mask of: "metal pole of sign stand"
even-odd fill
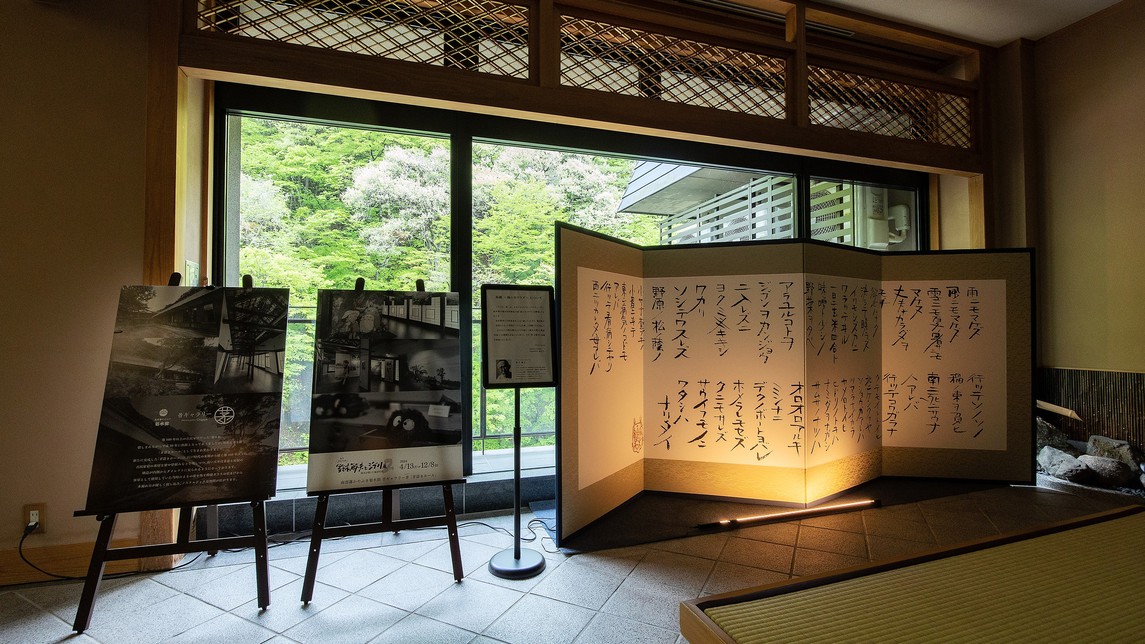
[[[521,550],[521,430],[520,417],[520,387],[515,387],[514,392],[514,429],[513,433],[514,447],[514,547],[495,554],[491,559],[488,566],[490,573],[500,578],[515,579],[523,579],[532,577],[543,571],[546,563],[542,553],[532,549]]]

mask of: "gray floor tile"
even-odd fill
[[[354,551],[362,550],[379,547],[384,544],[384,535],[380,534],[370,534],[341,538],[325,539],[322,543],[321,550],[322,554],[335,552]],[[426,538],[436,538],[436,536],[426,534]],[[407,531],[410,532],[422,532],[420,531]]]
[[[991,512],[987,513],[987,518],[995,527],[999,533],[1005,533],[1019,531],[1023,531],[1049,523],[1049,520],[1039,511],[1032,513],[1017,513]]]
[[[724,532],[716,534],[702,535],[658,542],[648,545],[651,549],[671,552],[710,559],[717,560],[729,537],[729,533]]]
[[[1096,511],[1094,508],[1080,508],[1076,506],[1067,504],[1058,505],[1050,504],[1039,505],[1039,512],[1046,518],[1046,522],[1050,523],[1072,519]]]
[[[398,543],[387,545],[372,549],[373,552],[406,562],[411,562],[425,555],[440,545],[444,540],[429,540],[425,541],[414,541],[403,543]]]
[[[265,610],[259,609],[256,598],[229,612],[277,633],[286,631],[321,611],[337,603],[349,595],[345,590],[319,583],[315,583],[311,602],[305,604],[300,600],[303,583],[303,579],[298,579],[272,592],[272,604]]]
[[[424,541],[435,541],[447,538],[447,535],[444,531],[432,530],[405,530],[397,533],[388,532],[380,534],[380,543],[376,544],[370,547],[385,546],[399,544],[405,544]]]
[[[156,575],[151,578],[157,582],[181,592],[186,593],[201,585],[208,584],[249,566],[253,566],[253,564],[244,564],[175,570]]]
[[[788,580],[790,575],[783,573],[726,562],[717,562],[707,582],[702,590],[702,595],[718,594],[776,582]]]
[[[867,538],[870,561],[882,561],[917,554],[934,548],[935,544],[877,535],[868,535]]]
[[[862,534],[864,531],[864,527],[861,512],[855,511],[806,518],[801,520],[800,525],[844,531]]]
[[[120,612],[112,616],[105,614],[105,618],[86,631],[91,637],[102,642],[121,644],[148,644],[168,641],[183,632],[224,614],[222,610],[187,595],[177,594],[165,600],[130,612]]]
[[[456,583],[452,574],[415,564],[406,564],[361,590],[356,594],[408,611],[413,612],[442,592]]]
[[[140,610],[176,596],[178,592],[153,580],[150,576],[140,576],[105,581],[96,595],[91,620],[92,626],[116,619],[118,615]],[[51,612],[67,623],[73,623],[84,583],[57,584],[21,589],[19,593],[34,604]]]
[[[560,566],[548,575],[529,592],[534,594],[596,610],[600,609],[624,579],[624,576],[610,574],[606,571],[592,566],[578,565],[571,561]]]
[[[290,572],[300,577],[304,577],[308,560],[308,556],[302,556],[269,561],[269,566]],[[319,570],[334,563],[351,554],[353,551],[335,552],[329,553],[321,550],[318,561],[318,568]]]
[[[513,644],[533,644],[539,642],[555,644],[570,644],[592,619],[596,612],[584,608],[540,596],[528,595],[523,597],[484,631],[485,635]]]
[[[982,511],[976,500],[972,497],[968,495],[958,495],[958,496],[938,498],[919,502],[918,505],[924,516],[928,516],[934,512],[979,513]]]
[[[732,531],[731,536],[768,542],[791,546],[795,545],[797,537],[799,522],[783,522],[742,528]]]
[[[678,631],[661,628],[644,623],[605,613],[598,613],[574,641],[578,644],[672,644],[677,641]]]
[[[228,611],[258,598],[257,570],[252,564],[208,583],[196,586],[185,593]],[[271,600],[274,600],[274,591],[298,579],[298,575],[273,567],[268,567],[268,584],[271,591]]]
[[[800,527],[797,546],[801,548],[806,548],[864,558],[868,556],[865,534],[804,525]]]
[[[288,542],[272,542],[268,550],[268,560],[272,562],[276,560],[300,557],[304,557],[308,554],[310,546],[310,540],[308,536],[304,538]]]
[[[481,632],[491,624],[525,594],[520,592],[473,580],[466,580],[448,588],[418,609],[417,614],[448,623],[473,632]]]
[[[405,611],[360,597],[351,595],[326,609],[319,612],[283,633],[286,637],[302,643],[313,642],[324,644],[360,644],[371,640],[401,620],[407,615]]]
[[[953,512],[937,510],[924,509],[923,512],[934,536],[934,541],[942,545],[980,539],[985,536],[992,536],[998,534],[998,529],[983,512]]]
[[[665,587],[658,588],[626,580],[609,599],[602,608],[602,612],[666,629],[678,629],[679,603],[684,600],[693,599],[698,595],[680,589]]]
[[[368,644],[409,644],[413,643],[422,644],[466,644],[475,638],[476,634],[445,623],[414,614],[410,614],[389,628]]]
[[[868,514],[864,511],[864,519],[867,535],[885,536],[915,541],[922,543],[935,543],[934,536],[927,523],[902,519],[893,516],[878,514]]]
[[[350,592],[355,592],[367,586],[404,565],[405,562],[375,553],[371,550],[360,550],[349,555],[332,564],[319,569],[316,577],[317,581],[340,588]]]
[[[793,576],[806,576],[850,567],[868,563],[868,559],[864,557],[857,557],[834,553],[802,548],[796,549],[793,571]]]
[[[925,523],[925,518],[917,503],[906,503],[908,504],[890,505],[872,509],[868,509],[861,511],[861,516],[865,519],[873,516],[884,519],[889,519],[919,523]]]
[[[651,550],[647,548],[629,548],[627,549],[577,554],[569,558],[565,565],[586,566],[612,576],[623,577],[628,575],[636,566]]]
[[[655,551],[648,554],[629,575],[627,579],[640,583],[668,586],[682,589],[697,596],[705,584],[715,563],[713,560],[670,552]]]
[[[271,550],[272,606],[264,611],[258,609],[252,551],[204,557],[177,571],[105,581],[96,603],[92,629],[68,642],[237,641],[289,643],[302,641],[487,643],[537,641],[593,644],[685,641],[678,637],[678,601],[782,581],[793,572],[803,575],[839,569],[858,563],[930,551],[942,544],[1042,525],[1106,508],[1101,501],[1045,489],[1013,486],[917,503],[747,528],[639,546],[575,555],[547,551],[545,572],[528,580],[501,580],[487,572],[488,557],[512,546],[512,536],[485,525],[467,525],[461,543],[468,576],[459,584],[453,581],[445,531],[427,530],[325,541],[314,599],[308,606],[299,602],[307,542]],[[0,591],[0,641],[31,642],[68,638],[82,583],[28,585]],[[499,528],[512,528],[512,514],[480,519]],[[328,577],[358,591],[356,595],[323,582]],[[552,541],[521,543],[540,552]],[[242,600],[229,614],[220,610]]]
[[[259,626],[229,613],[225,613],[215,618],[181,633],[169,641],[173,644],[211,643],[224,642],[228,644],[260,644],[274,638],[276,633]]]
[[[950,545],[996,535],[998,531],[994,524],[984,517],[979,519],[970,520],[960,523],[956,522],[932,524],[931,529],[935,536],[936,543],[940,545]]]
[[[771,570],[787,574],[791,572],[794,553],[794,548],[790,546],[768,542],[731,537],[721,554],[720,560],[741,565]]]
[[[72,639],[72,623],[61,618],[32,604],[15,592],[0,593],[0,642],[25,643],[30,644],[56,642],[60,640],[94,642],[91,638],[84,636]]]
[[[459,544],[461,553],[463,574],[466,575],[486,565],[492,556],[500,552],[503,548],[496,548],[471,541],[461,540]],[[441,541],[438,546],[422,556],[415,559],[414,563],[453,574],[452,560],[452,551],[448,541]]]

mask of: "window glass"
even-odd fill
[[[817,240],[880,251],[903,251],[918,250],[918,197],[915,190],[864,184],[842,180],[811,178],[810,183],[810,237]]]
[[[556,260],[554,254],[554,221],[566,222],[644,245],[657,245],[663,216],[624,209],[623,204],[638,162],[625,158],[489,143],[476,143],[473,148],[473,290],[484,284],[553,284]],[[490,453],[510,447],[514,421],[513,389],[482,390],[479,377],[473,380],[474,471],[502,469],[500,455]],[[556,398],[553,388],[527,388],[521,391],[521,420],[524,467],[553,467],[553,451],[527,449],[555,444]],[[473,373],[480,374],[480,301],[473,300]]]
[[[788,239],[796,237],[795,176],[788,174],[776,174],[753,171],[655,162],[641,162],[636,165],[621,206],[625,210],[661,215],[660,244],[676,244]]]

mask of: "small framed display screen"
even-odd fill
[[[554,319],[554,289],[550,286],[491,285],[486,283],[482,288],[482,383],[485,388],[543,387],[556,386]]]

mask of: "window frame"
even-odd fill
[[[459,292],[461,317],[461,346],[472,345],[474,286],[472,278],[472,154],[474,142],[553,148],[576,153],[622,156],[636,159],[691,164],[794,175],[796,184],[796,242],[810,239],[810,178],[830,178],[916,192],[918,196],[917,221],[918,249],[929,250],[929,174],[920,172],[734,146],[507,117],[258,86],[216,82],[213,91],[213,120],[216,125],[211,144],[214,160],[211,205],[211,275],[227,276],[229,249],[237,251],[236,231],[229,231],[227,216],[231,185],[226,161],[229,150],[227,116],[236,115],[284,119],[346,127],[398,130],[417,135],[450,137],[451,263],[450,290]],[[472,412],[463,415],[464,476],[473,474]],[[474,366],[469,352],[462,352],[462,377],[471,383]],[[476,401],[466,400],[465,408],[471,410]]]

